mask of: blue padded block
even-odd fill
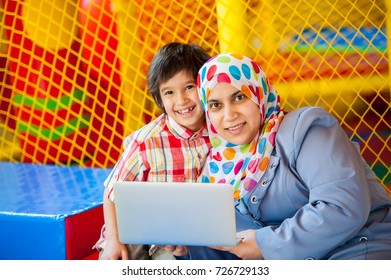
[[[109,174],[109,169],[73,167],[64,167],[52,165],[47,165],[20,163],[0,162],[0,239],[2,243],[0,247],[0,259],[66,259],[65,218],[72,216],[102,205],[103,183]]]

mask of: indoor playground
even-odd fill
[[[391,31],[391,1],[385,0],[123,0],[0,0],[0,226],[0,239],[3,243],[0,250],[0,259],[77,260],[98,258],[97,251],[92,248],[99,236],[103,220],[102,199],[103,183],[122,151],[122,139],[160,114],[146,88],[146,76],[150,60],[163,45],[173,41],[198,44],[212,55],[222,52],[237,52],[247,55],[260,63],[280,94],[282,107],[287,111],[307,105],[323,107],[337,118],[351,139],[359,143],[362,156],[367,160],[378,179],[391,194],[391,146],[390,47],[388,35]]]

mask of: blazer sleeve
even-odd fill
[[[256,234],[257,243],[266,259],[319,259],[326,256],[329,252],[353,238],[364,225],[368,217],[371,205],[367,179],[360,155],[335,118],[324,110],[316,107],[312,107],[296,112],[297,118],[290,118],[289,128],[284,135],[288,140],[283,143],[290,143],[291,149],[289,156],[290,167],[297,175],[308,190],[308,203],[303,205],[293,216],[286,219],[278,226],[268,226],[258,230]]]

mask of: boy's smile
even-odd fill
[[[187,115],[194,110],[195,106],[193,106],[189,107],[189,108],[178,111],[176,112],[179,113],[181,115]]]

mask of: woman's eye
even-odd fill
[[[220,104],[216,103],[210,103],[209,106],[210,109],[215,109],[219,108]]]
[[[239,94],[235,96],[235,100],[239,101],[244,99],[247,97],[243,94]]]

